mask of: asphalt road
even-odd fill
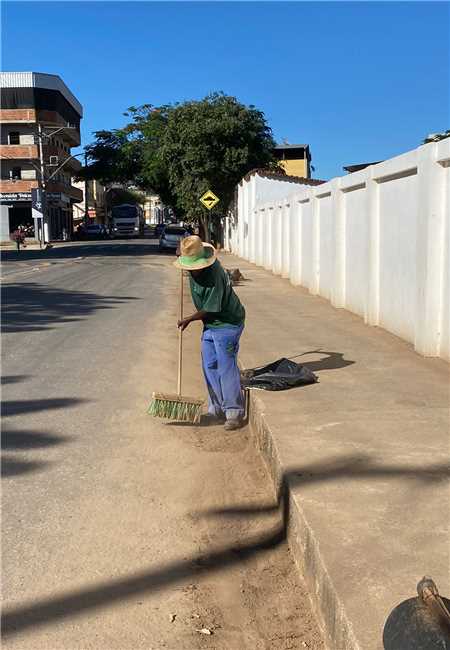
[[[145,412],[153,389],[173,392],[176,372],[176,329],[178,276],[171,267],[171,256],[159,255],[153,240],[69,244],[45,251],[8,252],[2,266],[2,371],[3,415],[2,454],[3,515],[2,522],[4,627],[3,647],[39,650],[224,648],[323,648],[318,629],[284,541],[283,528],[265,469],[246,430],[225,435],[221,428],[177,427],[153,420]],[[185,365],[190,394],[203,394],[198,358],[198,327],[187,338]]]

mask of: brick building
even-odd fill
[[[81,164],[76,158],[71,158],[71,148],[80,146],[80,121],[83,113],[81,105],[59,76],[32,72],[0,72],[1,99],[0,118],[1,125],[0,148],[1,177],[0,182],[0,239],[5,240],[19,225],[34,224],[36,237],[47,241],[68,238],[73,230],[72,208],[74,203],[82,201],[82,192],[72,185],[71,178],[80,168]],[[37,188],[45,189],[45,207],[42,220],[38,218],[40,213],[32,210],[32,191]]]

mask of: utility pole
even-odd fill
[[[41,226],[39,240],[41,248],[45,242],[45,233],[44,231],[46,219],[46,207],[45,184],[44,164],[43,149],[43,143],[42,126],[39,122],[38,126],[39,152],[40,173],[41,179],[41,185],[43,197]]]
[[[84,219],[85,225],[86,227],[88,224],[88,180],[86,176],[85,175],[84,188],[84,199],[85,215]],[[85,151],[84,156],[85,169],[87,169],[87,154]]]
[[[44,243],[46,238],[49,239],[51,234],[48,220],[47,219],[47,205],[46,196],[47,184],[60,170],[69,160],[82,154],[77,154],[67,157],[54,173],[46,178],[46,164],[44,160],[43,147],[43,142],[45,137],[47,144],[53,135],[62,131],[74,129],[76,128],[69,125],[57,128],[50,133],[43,132],[42,123],[38,123],[38,131],[34,133],[34,137],[38,139],[39,162],[39,167],[31,161],[31,163],[40,174],[40,183],[42,195],[42,219],[38,219],[42,222],[41,232],[39,237],[40,247]]]

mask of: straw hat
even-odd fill
[[[201,241],[200,237],[196,235],[192,235],[181,240],[180,245],[180,255],[174,263],[175,267],[185,270],[200,270],[209,267],[216,261],[217,253],[215,249],[211,244]]]

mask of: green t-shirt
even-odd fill
[[[201,274],[194,279],[190,274],[190,286],[193,301],[197,311],[203,310],[209,312],[208,316],[204,322],[205,328],[219,328],[229,326],[239,326],[243,324],[245,319],[245,310],[236,294],[233,290],[230,279],[217,259],[211,266],[203,270]]]

